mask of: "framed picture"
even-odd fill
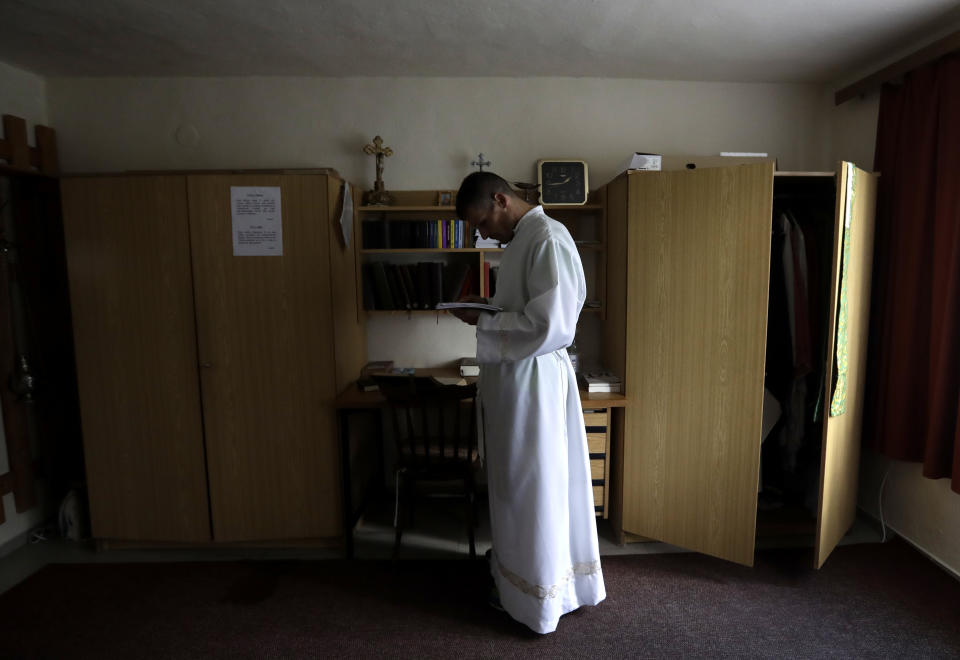
[[[437,202],[438,206],[454,206],[455,192],[453,191],[438,191],[438,198]]]

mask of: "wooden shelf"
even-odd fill
[[[386,206],[373,206],[366,205],[358,207],[358,211],[372,213],[378,213],[421,212],[432,212],[455,213],[455,207],[451,206],[420,205]]]
[[[428,310],[421,309],[399,310],[376,310],[367,309],[363,310],[366,314],[380,315],[415,314],[448,314],[448,310]],[[581,314],[598,314],[602,313],[602,308],[585,308],[581,309]]]
[[[485,262],[497,265],[504,248],[490,247],[417,247],[365,248],[362,243],[367,223],[385,223],[401,221],[420,222],[458,220],[455,204],[438,205],[441,190],[391,191],[392,203],[388,205],[373,205],[360,203],[364,193],[357,191],[355,198],[354,233],[358,240],[354,249],[358,259],[357,278],[358,307],[362,307],[362,295],[365,264],[394,263],[408,265],[414,261],[441,261],[447,264],[463,264],[477,259],[481,281]],[[605,220],[606,216],[606,191],[601,189],[590,192],[588,203],[581,205],[543,205],[545,211],[568,228],[575,238],[578,234],[589,241],[576,245],[585,266],[592,272],[589,276],[595,284],[591,293],[595,299],[605,300],[606,242]],[[409,318],[415,315],[436,314],[436,310],[378,310],[365,310],[367,316],[406,314]],[[606,314],[605,305],[595,308],[584,308],[581,313],[581,318],[605,320]],[[368,235],[371,239],[395,226],[385,224],[375,228],[375,234]],[[468,226],[467,235],[474,234]],[[486,294],[481,283],[481,293]]]
[[[504,248],[391,248],[389,249],[361,249],[360,254],[393,254],[416,253],[440,253],[444,254],[459,253],[475,253],[502,252]]]
[[[450,313],[446,310],[414,309],[406,310],[375,310],[365,309],[364,312],[369,315],[408,315],[445,314],[445,315]]]
[[[774,171],[774,177],[820,177],[833,178],[836,176],[834,172],[801,171],[800,171]]]
[[[602,211],[604,207],[600,204],[588,204],[581,205],[544,205],[543,207],[546,212],[558,212],[571,211],[575,212],[580,211]]]
[[[369,213],[391,213],[414,212],[432,212],[455,213],[457,209],[453,206],[419,205],[363,205],[358,207],[358,211]],[[544,205],[544,210],[551,212],[601,211],[603,208],[601,204],[586,204],[584,205]]]

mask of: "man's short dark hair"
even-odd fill
[[[470,174],[464,178],[457,193],[456,200],[456,211],[459,218],[464,219],[468,210],[481,207],[486,208],[493,203],[493,195],[497,193],[503,193],[509,196],[517,196],[507,181],[492,172],[481,172],[477,171]]]

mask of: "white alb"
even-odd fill
[[[477,359],[481,366],[478,395],[482,425],[482,441],[487,469],[493,551],[491,570],[504,608],[512,617],[540,633],[554,632],[561,615],[584,605],[595,605],[606,597],[600,563],[587,441],[575,374],[565,349],[573,342],[578,318],[586,296],[586,286],[580,257],[567,229],[537,206],[522,217],[502,257],[493,303],[505,310],[496,314],[482,314],[477,326]]]

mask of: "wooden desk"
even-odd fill
[[[350,419],[352,414],[363,411],[375,412],[374,416],[377,432],[382,440],[383,430],[380,410],[386,405],[386,398],[378,391],[360,391],[353,382],[347,389],[339,394],[335,400],[340,448],[342,503],[342,513],[344,540],[344,549],[346,558],[353,558],[353,532],[355,525],[366,506],[370,491],[369,484],[364,488],[361,506],[356,509],[353,504],[353,471],[351,463],[350,439]],[[378,439],[374,444],[377,452],[377,465],[381,467],[382,473],[383,455],[382,441]],[[382,474],[376,477],[382,480]]]
[[[343,528],[345,557],[353,558],[353,528],[365,509],[371,490],[369,486],[364,489],[363,498],[358,507],[354,507],[352,490],[353,474],[350,458],[350,417],[354,412],[378,412],[386,406],[386,398],[378,391],[360,391],[353,382],[349,387],[338,395],[335,401],[340,444]],[[620,393],[587,393],[581,390],[580,397],[582,406],[585,410],[608,409],[607,417],[609,421],[609,409],[626,406],[626,398]],[[604,460],[603,471],[602,510],[598,504],[598,514],[607,512],[609,488],[609,441],[603,447]],[[378,479],[382,479],[383,463],[383,430],[381,416],[375,413],[377,431],[380,437],[374,442],[378,458]],[[416,376],[453,376],[457,373],[448,369],[418,369]],[[595,500],[599,481],[598,475],[594,475]],[[592,461],[600,460],[593,457],[599,454],[591,449]]]

